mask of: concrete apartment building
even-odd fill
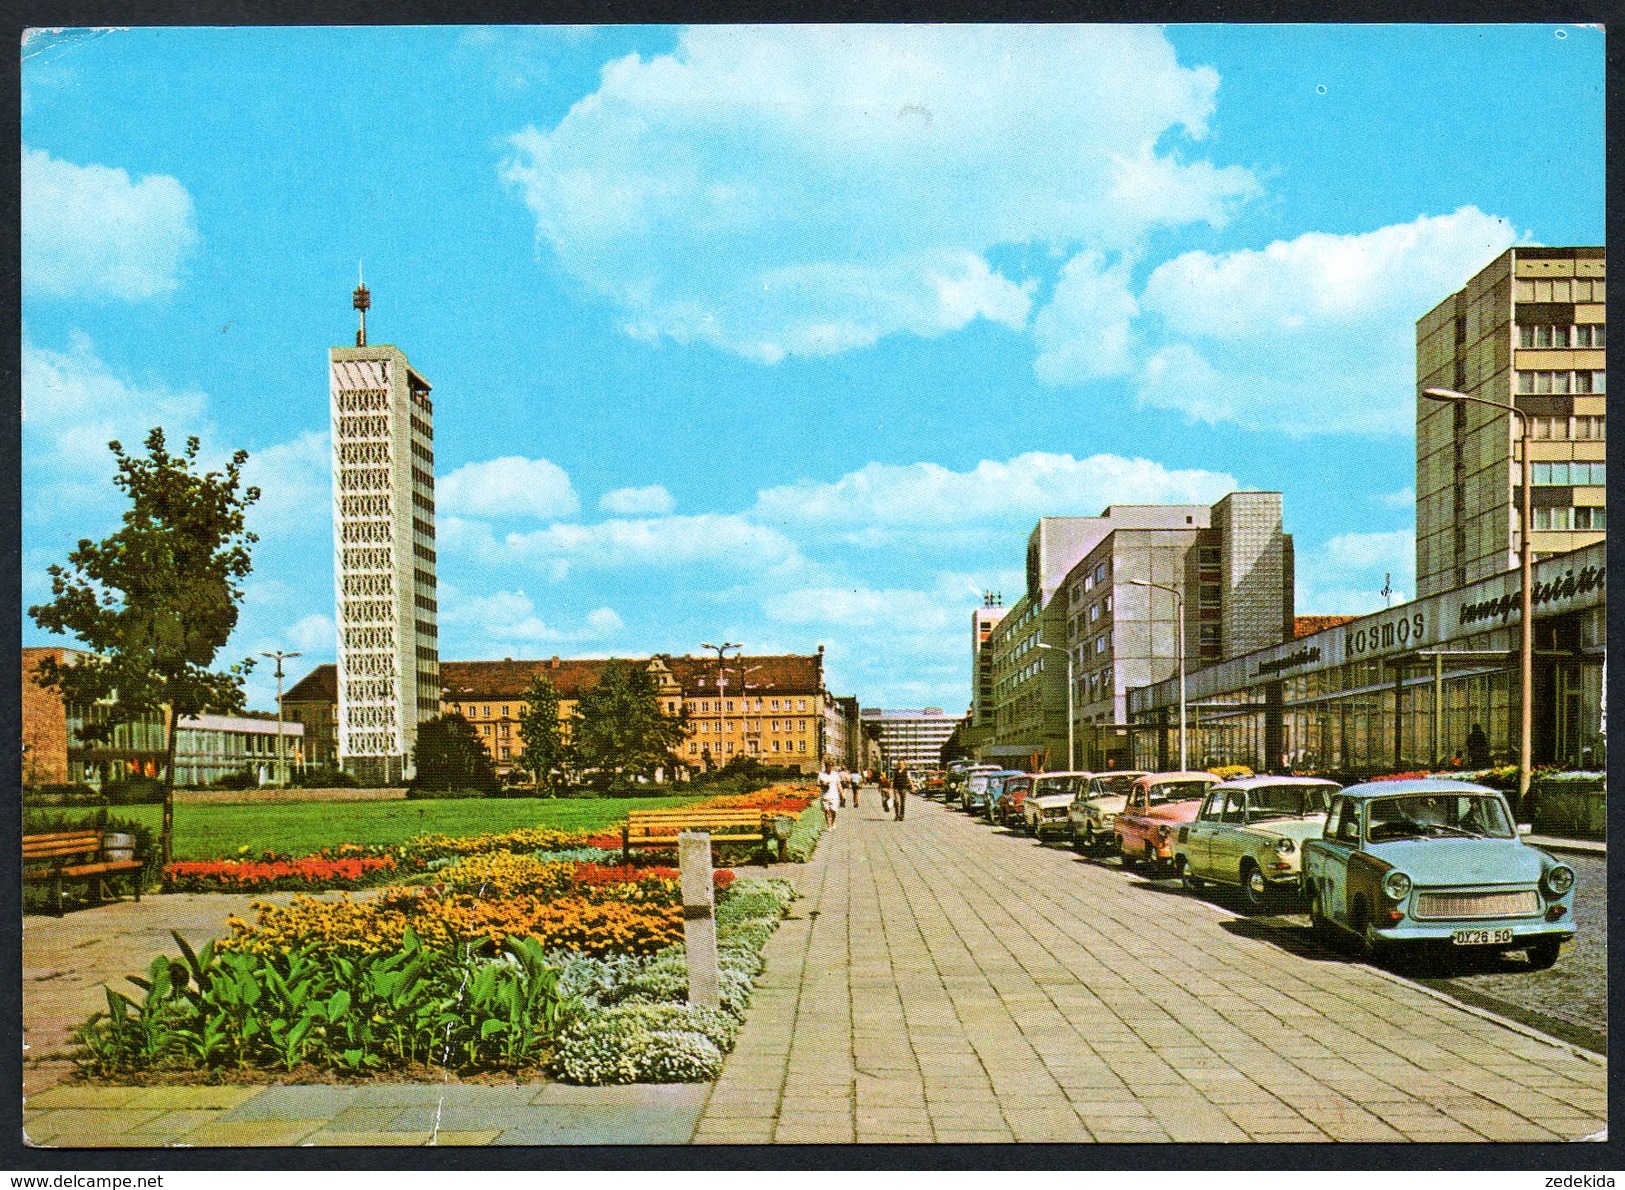
[[[1517,406],[1531,415],[1532,501],[1532,551],[1537,559],[1599,543],[1605,535],[1605,253],[1602,247],[1522,247],[1509,249],[1416,323],[1416,386],[1446,388]],[[1517,419],[1483,405],[1417,400],[1416,567],[1418,596],[1428,596],[1483,580],[1518,566],[1520,476]]]
[[[993,651],[987,646],[994,630],[1009,611],[1003,605],[1001,595],[985,591],[982,605],[972,611],[972,701],[959,742],[963,750],[973,753],[975,748],[992,736],[994,724],[994,678]]]
[[[1026,591],[992,629],[983,647],[992,671],[991,724],[985,736],[979,735],[975,750],[978,759],[1031,768],[1058,765],[1065,757],[1067,736],[1065,659],[1067,615],[1053,597],[1075,567],[1116,529],[1206,529],[1210,510],[1205,505],[1112,505],[1097,517],[1048,517],[1040,519],[1029,536],[1026,553]]]
[[[1070,571],[1056,601],[1064,616],[1064,641],[1073,658],[1074,765],[1087,769],[1128,766],[1132,758],[1127,692],[1177,673],[1179,636],[1176,597],[1168,591],[1136,585],[1136,579],[1179,590],[1183,600],[1185,657],[1188,671],[1236,655],[1294,638],[1294,561],[1291,536],[1284,533],[1280,492],[1236,492],[1192,515],[1189,525],[1170,528],[1115,528]],[[1053,661],[1064,676],[1064,657]]]
[[[903,765],[915,770],[939,767],[943,746],[961,723],[961,718],[947,714],[942,708],[928,707],[915,709],[890,709],[866,708],[860,713],[864,724],[875,729],[884,763],[888,766]]]
[[[352,296],[362,319],[355,347],[334,347],[329,351],[337,656],[337,763],[366,784],[390,784],[409,777],[418,723],[438,713],[441,682],[438,663],[432,409],[430,386],[397,347],[367,344],[365,319],[371,296],[363,285]]]

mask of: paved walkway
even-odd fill
[[[862,811],[847,811],[797,881],[807,895],[767,947],[768,966],[737,1048],[710,1097],[695,1139],[704,1142],[1068,1141],[1445,1141],[1578,1139],[1605,1128],[1606,1070],[1601,1060],[1534,1038],[1302,940],[1285,939],[1206,901],[979,824],[936,803],[914,799],[906,823],[886,822],[868,799]]]
[[[983,826],[933,803],[914,798],[906,823],[883,820],[872,791],[823,841],[812,864],[780,868],[805,894],[764,952],[768,963],[739,1043],[716,1086],[574,1088],[557,1085],[370,1084],[273,1087],[105,1087],[68,1083],[27,1094],[24,1129],[31,1143],[64,1146],[769,1142],[1034,1141],[1562,1140],[1591,1136],[1604,1128],[1606,1072],[1601,1060],[1514,1030],[1418,988],[1176,891]],[[170,948],[169,923],[198,939],[218,930],[231,898],[170,896],[25,923],[24,1012],[29,1044],[47,1051],[100,1002],[99,982]],[[49,1063],[32,1067],[37,1087],[61,1070]]]

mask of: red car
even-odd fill
[[[1155,874],[1172,861],[1174,844],[1179,827],[1194,820],[1210,787],[1221,779],[1208,772],[1185,771],[1148,774],[1137,779],[1128,794],[1124,810],[1116,818],[1114,829],[1119,853],[1125,868],[1133,868],[1142,863]]]
[[[1007,825],[1020,819],[1023,814],[1022,805],[1033,784],[1032,776],[1025,774],[1014,774],[1004,777],[997,798],[989,797],[987,804],[987,817],[990,822]]]

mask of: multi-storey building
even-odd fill
[[[723,766],[736,756],[749,756],[768,764],[816,771],[823,755],[831,698],[823,688],[821,654],[730,657],[721,675],[714,659],[663,654],[633,662],[648,667],[662,711],[673,716],[686,712],[690,731],[677,750],[677,760],[691,769]],[[582,696],[596,684],[612,659],[554,659],[442,662],[439,712],[460,714],[472,723],[498,774],[508,778],[522,768],[523,743],[518,731],[526,693],[535,677],[547,676],[558,695],[561,724],[567,741]],[[322,664],[294,686],[283,700],[286,713],[319,733],[319,724],[337,717],[335,666]]]
[[[1504,253],[1417,322],[1416,574],[1418,595],[1427,596],[1489,578],[1518,566],[1521,479],[1517,419],[1487,406],[1464,402],[1442,403],[1421,398],[1422,388],[1445,388],[1516,406],[1531,416],[1531,550],[1537,559],[1603,541],[1605,530],[1605,256],[1603,247],[1516,247]]]
[[[1191,516],[1190,524],[1170,528],[1114,528],[1070,571],[1055,602],[1064,616],[1064,640],[1073,662],[1074,765],[1088,769],[1127,765],[1132,756],[1126,698],[1128,689],[1155,683],[1177,671],[1180,641],[1178,607],[1183,605],[1185,659],[1188,670],[1294,637],[1294,566],[1291,537],[1283,532],[1281,495],[1273,492],[1236,492]],[[1065,658],[1057,659],[1064,680]]]
[[[363,318],[355,346],[329,349],[337,647],[337,755],[340,765],[365,783],[391,783],[409,776],[418,722],[437,714],[441,682],[438,665],[432,411],[429,385],[397,347],[366,343],[365,312],[370,300],[364,285],[353,296]]]
[[[975,747],[993,734],[994,720],[994,658],[992,650],[986,646],[994,630],[1007,613],[1000,594],[985,591],[982,605],[972,610],[972,701],[964,731],[959,742],[961,748],[968,752],[974,752]]]
[[[861,712],[863,720],[877,728],[880,747],[885,763],[890,766],[902,765],[914,769],[936,768],[939,764],[943,747],[962,721],[959,717],[946,714],[942,708],[927,707],[918,709],[888,709],[866,708]]]
[[[1065,659],[1066,616],[1053,597],[1074,567],[1114,530],[1121,528],[1181,529],[1206,526],[1210,510],[1204,505],[1111,505],[1098,517],[1042,517],[1029,536],[1026,553],[1026,591],[992,629],[984,646],[992,673],[992,723],[987,735],[978,734],[975,750],[979,759],[1032,767],[1061,763],[1067,748]]]
[[[825,702],[823,757],[835,760],[838,766],[848,770],[862,769],[862,752],[861,711],[857,698],[850,696],[829,696]]]
[[[60,664],[72,664],[92,655],[68,648],[24,648],[23,653],[23,783],[28,786],[76,783],[98,788],[134,777],[159,778],[167,759],[164,718],[159,711],[117,726],[107,741],[89,742],[80,738],[80,729],[90,723],[105,719],[110,703],[82,706],[65,704],[58,689],[40,687],[31,677],[40,660],[48,656]],[[204,785],[247,772],[257,784],[276,780],[278,723],[268,712],[236,715],[183,716],[176,727],[176,786]],[[292,772],[304,764],[303,727],[296,721],[282,724],[282,759]]]

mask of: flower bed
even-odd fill
[[[159,956],[133,982],[144,994],[136,999],[107,988],[107,1011],[94,1014],[76,1033],[80,1066],[102,1077],[229,1070],[338,1072],[355,1076],[388,1071],[547,1071],[572,1082],[699,1081],[715,1078],[734,1041],[762,962],[759,953],[795,893],[784,880],[734,880],[718,872],[720,1010],[689,1005],[679,906],[671,905],[671,931],[663,935],[640,928],[603,948],[615,917],[651,912],[653,907],[561,897],[545,903],[526,895],[509,904],[402,887],[366,903],[299,896],[286,910],[261,904],[258,924],[233,921],[233,937],[195,953],[175,934],[183,959]],[[644,882],[646,870],[624,875],[609,869],[577,878],[622,890]],[[556,929],[544,911],[575,919],[576,932]]]
[[[286,859],[231,861],[180,861],[171,863],[162,871],[165,890],[175,892],[235,892],[310,891],[359,888],[368,882],[368,877],[390,874],[397,867],[394,858],[389,856],[362,856],[338,858],[317,855],[291,860]]]

